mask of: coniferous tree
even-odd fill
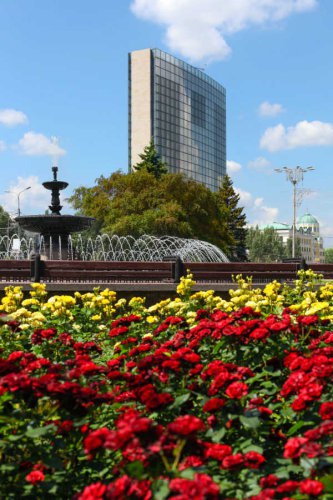
[[[247,261],[246,246],[246,216],[244,212],[244,208],[239,205],[240,198],[239,194],[235,192],[231,178],[227,175],[225,175],[221,185],[216,194],[217,202],[219,206],[223,220],[225,220],[228,226],[233,239],[233,244],[229,258],[235,261]]]
[[[164,162],[160,158],[155,146],[153,138],[151,138],[150,144],[146,146],[143,153],[139,154],[139,158],[140,157],[142,161],[133,166],[134,171],[139,171],[143,169],[147,170],[147,172],[153,174],[156,179],[160,179],[160,177],[168,172],[167,168]]]

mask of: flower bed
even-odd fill
[[[178,296],[147,308],[143,299],[117,300],[114,292],[95,289],[91,294],[47,297],[44,285],[34,284],[27,300],[19,288],[9,287],[2,301],[2,321],[0,343],[1,466],[0,497],[8,499],[29,498],[120,499],[194,500],[235,499],[333,499],[333,387],[333,285],[320,283],[311,271],[302,271],[294,289],[272,282],[262,290],[254,290],[250,282],[237,277],[239,289],[230,293],[230,301],[223,300],[210,291],[191,294],[192,276],[184,278],[178,288]]]

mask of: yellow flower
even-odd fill
[[[39,300],[34,298],[29,298],[31,299],[26,299],[22,301],[22,306],[27,307],[25,306],[35,305],[39,305],[40,303],[40,301]]]
[[[180,283],[177,287],[177,294],[180,295],[184,295],[182,296],[188,295],[191,291],[192,287],[197,283],[193,280],[193,274],[191,274],[188,269],[186,277],[181,277],[180,282]]]
[[[95,315],[94,315],[90,318],[94,321],[100,321],[101,319],[101,315],[97,314]]]
[[[147,323],[151,324],[158,321],[159,318],[156,316],[151,316],[151,315],[146,318]]]

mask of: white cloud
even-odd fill
[[[248,167],[254,170],[256,170],[260,172],[270,172],[269,167],[271,166],[271,162],[267,159],[263,157],[258,157],[248,163]]]
[[[298,147],[311,146],[318,146],[333,145],[333,124],[319,121],[314,121],[310,122],[305,120],[299,122],[294,126],[286,128],[282,124],[266,129],[260,141],[260,147],[271,152],[282,150],[293,149]]]
[[[16,180],[11,183],[4,193],[0,194],[0,205],[13,216],[16,216],[18,211],[18,203],[19,201],[21,214],[35,214],[39,213],[44,214],[51,202],[51,193],[43,187],[37,176],[21,177],[20,175]],[[64,198],[61,194],[61,202],[65,210],[68,203],[64,202]],[[28,190],[24,191],[27,187],[31,187]]]
[[[0,124],[4,125],[8,127],[12,127],[18,125],[25,124],[29,121],[27,117],[23,112],[12,109],[0,109]]]
[[[241,170],[242,167],[240,163],[231,160],[227,160],[227,172],[230,173],[235,173]]]
[[[258,111],[261,116],[266,117],[273,117],[283,112],[284,110],[281,104],[275,103],[275,104],[265,101],[260,104]]]
[[[245,208],[249,208],[253,206],[253,198],[251,193],[247,191],[245,191],[237,187],[234,187],[235,192],[239,195],[240,198],[239,205],[245,207]]]
[[[58,139],[54,137],[49,138],[42,134],[31,131],[24,134],[23,138],[19,141],[18,145],[18,149],[21,154],[28,156],[49,156],[56,157],[65,155],[67,152],[58,145]]]
[[[4,141],[2,140],[0,140],[0,152],[5,151],[6,149],[6,145]]]
[[[224,37],[252,26],[263,26],[283,19],[292,14],[311,10],[318,5],[318,0],[207,0],[203,3],[203,0],[132,0],[131,10],[137,17],[166,26],[166,43],[170,49],[193,61],[208,60],[219,60],[224,59],[230,54],[231,50]]]
[[[239,205],[244,207],[247,218],[253,226],[259,225],[259,226],[270,223],[276,220],[279,212],[278,208],[272,207],[265,205],[263,198],[254,198],[250,192],[234,187],[235,191],[239,194],[240,198]]]
[[[277,217],[279,212],[278,208],[268,206],[264,204],[263,198],[257,198],[254,200],[253,211],[254,219],[253,224],[258,226],[271,223],[277,220]]]

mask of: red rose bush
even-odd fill
[[[333,305],[333,290],[326,284],[316,290],[306,285],[304,279],[294,288],[280,290],[276,284],[268,285],[265,291],[249,290],[244,281],[230,302],[206,292],[192,294],[184,279],[178,297],[147,308],[143,299],[136,298],[126,303],[112,292],[95,290],[90,294],[48,300],[42,288],[34,287],[32,299],[23,299],[18,290],[9,289],[3,301],[0,343],[1,469],[0,498],[137,499],[183,500],[244,499],[333,499],[333,330],[330,316]]]

